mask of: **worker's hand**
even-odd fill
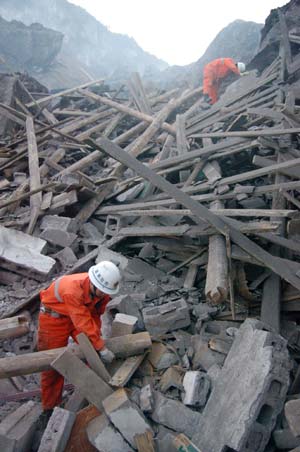
[[[111,363],[115,358],[115,356],[113,352],[106,347],[103,347],[99,352],[100,357],[103,361],[103,362],[107,363]]]

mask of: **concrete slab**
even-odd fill
[[[132,334],[134,330],[134,328],[138,321],[138,319],[136,316],[132,316],[125,314],[121,313],[117,313],[112,323],[112,332],[111,336],[114,337],[122,336],[128,334]]]
[[[236,451],[243,450],[250,452],[262,452],[268,442],[278,414],[282,410],[289,383],[289,370],[290,362],[285,340],[279,335],[269,332],[262,323],[253,319],[247,319],[242,325],[234,340],[233,344],[203,412],[201,422],[192,438],[195,445],[201,449],[213,452],[223,452],[229,448]]]
[[[153,307],[147,307],[142,310],[145,326],[148,331],[151,335],[159,335],[171,331],[189,326],[191,322],[190,318],[189,309],[184,299],[180,299],[180,300]]]
[[[155,403],[153,411],[149,415],[152,420],[169,428],[179,433],[183,433],[190,437],[194,434],[202,420],[201,414],[190,409],[180,402],[166,397],[157,391],[154,391],[154,401]]]
[[[41,232],[40,237],[44,239],[49,243],[56,246],[60,246],[64,248],[66,247],[70,247],[74,241],[77,237],[77,235],[73,233],[70,233],[60,229],[48,228],[44,230]]]
[[[27,452],[30,450],[37,423],[42,411],[41,405],[32,401],[30,401],[20,406],[16,411],[9,414],[0,424],[0,448],[1,452]]]
[[[40,254],[40,251],[44,250],[46,243],[45,241],[22,232],[0,226],[0,266],[20,274],[42,281],[48,277],[52,271],[55,265],[55,260],[50,257]]]
[[[109,396],[103,401],[103,406],[106,414],[114,425],[130,445],[134,448],[136,448],[136,446],[134,438],[136,434],[144,434],[147,430],[154,434],[146,419],[141,411],[134,403],[130,401],[124,389],[119,389]]]
[[[108,418],[104,414],[97,417],[90,422],[87,427],[87,432],[88,438],[90,442],[98,451],[103,452],[112,452],[110,451],[119,452],[129,452],[134,451],[110,422]]]
[[[68,232],[71,232],[76,233],[78,228],[78,224],[76,220],[68,217],[66,217],[55,215],[45,215],[42,219],[40,226],[41,231],[42,230],[49,229],[56,229]]]
[[[38,452],[64,452],[67,443],[76,417],[75,413],[61,408],[56,406],[50,418],[45,431],[42,437]]]

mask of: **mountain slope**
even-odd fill
[[[256,53],[259,47],[260,37],[260,32],[263,25],[251,22],[240,20],[236,20],[220,31],[208,47],[205,52],[196,62],[186,66],[173,66],[168,68],[160,74],[160,79],[166,85],[171,87],[180,84],[187,84],[195,86],[199,85],[202,80],[202,75],[205,64],[217,58],[224,57],[230,57],[237,61],[241,61],[248,63]]]
[[[67,55],[77,60],[92,77],[106,77],[115,73],[122,77],[133,71],[139,71],[142,75],[146,72],[154,73],[168,67],[167,63],[142,50],[133,39],[127,36],[110,32],[107,28],[82,8],[72,4],[65,0],[0,0],[0,15],[7,20],[18,20],[27,25],[37,22],[49,28],[62,32],[64,36],[62,55]]]

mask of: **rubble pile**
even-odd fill
[[[300,306],[300,250],[299,189],[300,145],[299,34],[289,28],[289,8],[277,9],[277,21],[266,24],[279,29],[279,42],[270,64],[251,72],[232,83],[217,103],[210,107],[203,102],[201,88],[162,92],[145,86],[137,73],[121,87],[111,87],[101,80],[54,94],[36,93],[13,75],[24,96],[21,100],[12,88],[0,104],[0,125],[5,124],[1,140],[0,157],[1,178],[0,183],[0,289],[1,299],[0,398],[9,412],[0,424],[0,450],[28,451],[34,442],[40,414],[38,372],[53,367],[68,380],[63,408],[55,408],[37,450],[72,451],[75,443],[85,444],[85,450],[114,451],[198,451],[207,452],[299,450],[300,336],[299,316]],[[109,259],[121,268],[123,277],[121,291],[108,305],[103,331],[106,343],[118,358],[106,368],[84,334],[78,335],[78,344],[45,352],[34,352],[39,292],[58,276],[86,271],[93,263]],[[267,45],[260,50],[260,59],[269,50]]]

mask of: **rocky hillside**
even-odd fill
[[[27,25],[37,22],[44,26],[63,33],[64,37],[62,48],[57,58],[51,66],[52,76],[49,76],[49,66],[45,72],[46,81],[51,88],[65,86],[66,73],[72,74],[82,66],[80,78],[82,82],[88,80],[90,74],[91,78],[100,77],[106,77],[117,74],[121,78],[133,71],[139,71],[141,75],[145,73],[154,73],[167,67],[167,63],[142,50],[133,39],[125,35],[113,33],[83,9],[64,0],[0,0],[0,15],[7,20],[18,20]],[[38,79],[45,81],[41,72]]]
[[[63,34],[59,32],[46,28],[37,23],[27,26],[20,22],[14,20],[9,22],[0,17],[0,54],[5,63],[15,71],[33,71],[50,65],[62,48]]]
[[[208,62],[220,57],[230,57],[238,61],[242,61],[248,63],[254,56],[259,48],[260,36],[260,32],[263,25],[252,22],[248,22],[241,20],[236,20],[220,31],[208,47],[204,54],[200,57],[198,61],[187,66],[175,66],[167,68],[161,75],[161,79],[163,83],[169,86],[181,84],[187,84],[195,86],[202,82],[202,78],[203,68]]]

